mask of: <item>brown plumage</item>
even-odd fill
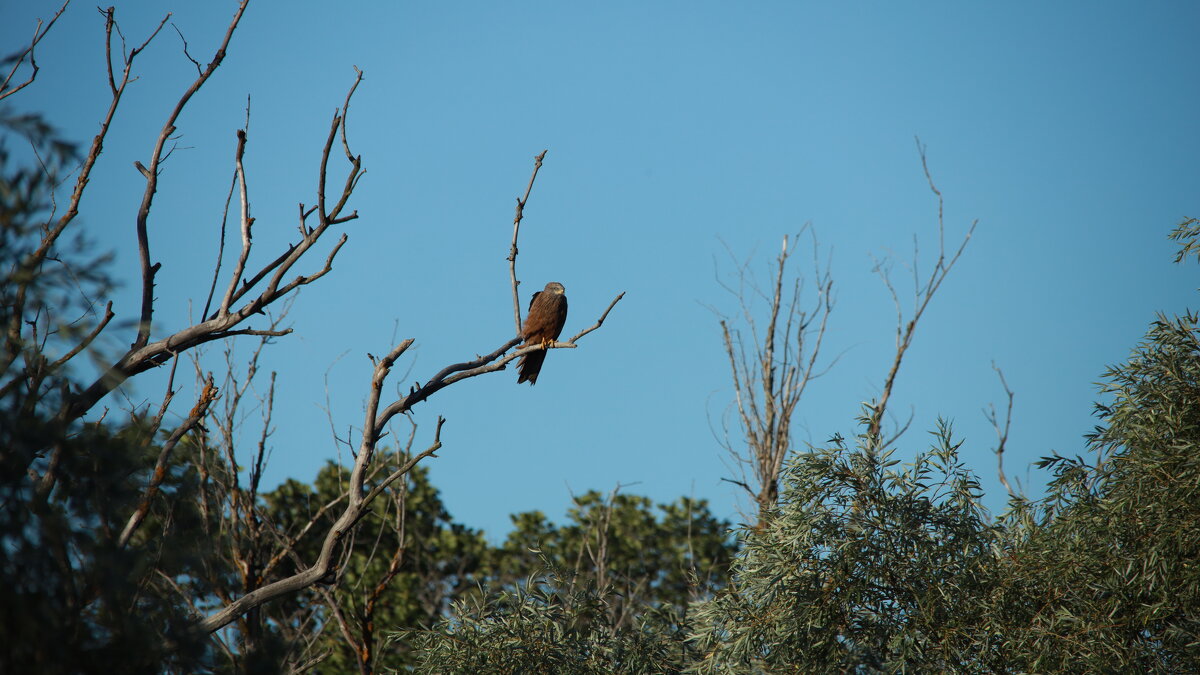
[[[561,332],[565,323],[568,307],[563,284],[556,282],[549,282],[543,290],[533,294],[521,334],[525,341],[523,346],[548,343],[557,339]],[[518,384],[527,381],[532,385],[535,384],[546,356],[546,350],[528,353],[520,357],[517,367],[519,372]]]

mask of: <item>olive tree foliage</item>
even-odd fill
[[[263,350],[292,332],[283,322],[300,288],[327,278],[358,214],[351,204],[365,170],[348,134],[347,111],[364,75],[356,69],[345,98],[315,143],[314,187],[301,201],[292,224],[260,222],[252,215],[255,196],[245,158],[253,153],[249,125],[230,131],[229,193],[212,196],[215,217],[209,228],[213,260],[211,277],[197,280],[193,297],[158,297],[155,280],[164,267],[154,254],[159,231],[177,225],[157,196],[168,181],[188,180],[185,153],[173,153],[190,120],[185,113],[225,63],[250,0],[233,3],[226,31],[209,42],[208,56],[193,56],[199,39],[184,40],[176,56],[194,66],[194,79],[154,85],[164,94],[166,115],[156,121],[137,119],[150,149],[130,166],[114,154],[109,132],[118,116],[147,114],[121,105],[147,53],[159,47],[169,13],[144,36],[125,35],[114,7],[99,10],[97,50],[79,52],[80,71],[94,73],[107,84],[95,137],[78,148],[59,139],[44,114],[17,111],[21,93],[38,78],[37,50],[70,0],[51,18],[38,24],[30,41],[0,63],[0,210],[0,331],[0,488],[4,495],[0,537],[0,616],[10,649],[3,669],[15,672],[74,672],[100,661],[113,671],[232,669],[246,673],[282,668],[298,628],[277,622],[263,607],[314,586],[333,587],[346,579],[358,527],[384,499],[393,517],[403,511],[404,476],[439,449],[443,418],[398,453],[376,452],[391,424],[451,384],[504,369],[509,362],[535,350],[576,347],[579,339],[600,327],[619,295],[592,325],[565,341],[519,347],[521,336],[498,334],[482,354],[441,368],[405,392],[384,393],[391,369],[415,342],[413,337],[380,349],[365,387],[364,419],[348,443],[354,457],[337,492],[303,523],[275,523],[260,486],[267,455],[278,373],[263,374],[257,363]],[[132,308],[114,304],[108,257],[89,252],[87,230],[124,224],[135,234],[139,295]],[[136,171],[142,183],[137,207],[128,213],[89,212],[85,196],[98,171]],[[165,374],[166,386],[157,405],[121,404],[118,389],[152,369]],[[372,672],[374,661],[369,621],[344,635],[357,651],[359,672]],[[238,431],[251,411],[262,415],[260,436],[249,449]],[[292,231],[288,244],[268,251],[254,230]],[[517,328],[516,233],[532,179],[516,215],[510,268]],[[178,326],[163,320],[163,305],[200,310]],[[387,586],[400,572],[389,563],[372,581]],[[182,395],[189,361],[196,385],[192,394]],[[225,355],[215,365],[200,353],[206,348]],[[235,355],[238,343],[253,352],[247,361]],[[287,661],[296,670],[315,664]]]
[[[860,670],[891,672],[907,668],[922,672],[954,670],[975,618],[961,599],[978,591],[982,568],[990,559],[995,534],[980,503],[977,478],[962,465],[949,423],[941,423],[935,433],[935,446],[906,464],[894,457],[895,450],[875,450],[866,435],[870,409],[863,414],[864,433],[852,447],[836,436],[824,447],[793,455],[783,471],[781,499],[764,524],[743,532],[742,547],[734,563],[729,586],[696,610],[695,646],[703,655],[694,668],[699,672],[842,672]]]
[[[1196,672],[1200,665],[1200,527],[1200,409],[1200,316],[1159,317],[1127,362],[1104,373],[1098,427],[1086,442],[1093,459],[1053,455],[1038,463],[1053,472],[1046,497],[1035,501],[1017,495],[998,519],[989,518],[979,502],[978,482],[962,464],[948,424],[937,427],[934,448],[901,465],[871,437],[873,408],[865,407],[861,434],[852,446],[836,436],[824,447],[794,456],[786,468],[780,503],[764,527],[745,529],[728,587],[694,609],[693,644],[701,656],[690,668],[699,673],[813,672]],[[1182,243],[1181,258],[1195,253],[1200,227],[1189,219],[1171,235]]]
[[[1192,310],[1178,316],[1159,315],[1125,363],[1107,369],[1100,390],[1106,399],[1095,408],[1100,422],[1087,441],[1092,458],[1052,456],[1041,461],[1054,475],[1048,497],[1035,504],[1021,504],[1006,517],[1010,551],[994,580],[992,604],[1008,629],[1006,659],[1027,671],[1073,670],[1099,672],[1195,672],[1200,669],[1200,520],[1200,334],[1200,317]],[[1176,263],[1196,256],[1200,246],[1200,221],[1188,218],[1170,234],[1180,245]]]

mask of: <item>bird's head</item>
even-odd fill
[[[546,285],[544,290],[548,292],[561,295],[565,293],[565,287],[561,283],[557,282],[551,282]]]

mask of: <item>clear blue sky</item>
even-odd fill
[[[589,326],[617,292],[628,292],[604,326],[573,351],[552,352],[536,387],[517,386],[512,369],[453,386],[417,408],[418,445],[427,443],[438,413],[448,418],[432,475],[456,519],[502,537],[511,513],[538,508],[558,519],[575,493],[615,486],[665,502],[685,493],[710,499],[717,514],[737,520],[738,496],[711,430],[732,399],[714,308],[736,310],[715,277],[733,270],[721,241],[765,271],[783,236],[811,222],[832,262],[838,302],[828,338],[828,354],[845,353],[837,367],[809,391],[797,414],[801,441],[853,434],[859,403],[878,394],[894,345],[895,317],[888,294],[871,271],[872,257],[893,256],[900,282],[916,235],[928,270],[936,235],[936,204],[925,183],[912,137],[919,134],[946,202],[947,239],[954,241],[978,218],[976,236],[926,315],[897,384],[893,411],[916,414],[903,451],[924,448],[937,415],[953,419],[967,459],[982,474],[992,508],[1002,505],[994,470],[994,434],[980,411],[1003,396],[990,364],[1001,366],[1017,396],[1007,469],[1036,495],[1045,479],[1027,465],[1048,452],[1082,453],[1100,373],[1125,358],[1157,311],[1177,312],[1194,303],[1195,269],[1171,265],[1170,229],[1186,216],[1200,214],[1200,81],[1194,41],[1200,10],[1196,3],[944,3],[658,2],[564,3],[252,2],[223,65],[178,123],[182,147],[167,163],[150,228],[159,273],[157,333],[178,328],[206,294],[234,146],[249,94],[252,106],[247,163],[260,262],[295,229],[296,203],[313,203],[320,143],[358,65],[367,75],[350,109],[351,142],[368,169],[351,206],[360,212],[331,275],[302,293],[290,316],[296,333],[271,348],[264,366],[281,371],[268,482],[311,477],[336,451],[325,412],[325,375],[338,432],[360,425],[372,354],[386,352],[393,339],[416,338],[408,383],[501,344],[513,331],[506,257],[514,199],[524,189],[535,153],[550,149],[523,223],[519,271],[526,295],[551,280],[564,282],[571,304],[567,335]],[[77,223],[118,253],[118,316],[135,317],[138,282],[133,225],[142,182],[131,162],[145,160],[165,116],[195,72],[170,28],[144,54]],[[38,51],[39,79],[11,102],[21,110],[43,110],[70,138],[89,141],[106,104],[102,18],[90,4],[74,4]],[[117,17],[129,41],[139,42],[169,8],[197,60],[208,61],[236,2],[118,2]],[[57,5],[40,0],[0,8],[0,44],[11,53]],[[138,377],[132,400],[157,401],[162,383]],[[110,328],[109,349],[129,343],[133,330]],[[247,451],[258,425],[247,421]]]

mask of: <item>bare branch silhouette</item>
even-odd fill
[[[35,27],[34,34],[27,48],[5,59],[12,62],[12,66],[8,73],[0,83],[0,100],[14,94],[23,89],[35,80],[40,69],[36,62],[35,55],[35,48],[66,10],[70,0],[66,0],[49,21],[39,19]],[[13,84],[13,79],[27,59],[30,67],[29,77],[19,83]]]
[[[1014,394],[1008,385],[1001,369],[993,363],[992,366],[999,378],[1007,399],[1006,411],[1003,426],[1000,425],[995,405],[991,404],[985,412],[985,416],[995,429],[998,439],[996,449],[998,478],[1008,493],[1010,497],[1019,497],[1010,485],[1006,477],[1003,466],[1003,458],[1009,434],[1012,417]]]
[[[106,394],[131,376],[161,365],[168,356],[211,341],[237,335],[287,335],[291,329],[272,332],[236,327],[302,286],[312,283],[331,271],[333,261],[347,237],[344,233],[328,253],[322,267],[315,272],[285,281],[285,276],[302,256],[315,245],[331,226],[356,218],[357,212],[341,215],[362,171],[360,157],[352,157],[345,186],[333,208],[327,211],[319,209],[317,227],[306,227],[305,220],[314,210],[301,211],[301,239],[247,280],[240,278],[252,244],[252,226],[244,170],[241,165],[247,136],[244,130],[239,130],[235,160],[241,199],[240,217],[242,237],[242,252],[219,308],[198,323],[150,343],[148,318],[152,313],[152,300],[143,304],[143,320],[135,344],[73,402],[67,416],[73,418],[83,414]],[[324,186],[329,150],[339,134],[345,135],[344,108],[335,112],[322,157],[319,183]],[[358,71],[347,97],[347,105],[363,74]],[[265,280],[267,285],[255,296],[242,301]],[[153,277],[154,270],[144,266],[144,279]],[[148,209],[149,203],[144,200],[143,209]],[[324,204],[323,191],[319,201]]]
[[[795,250],[788,237],[784,237],[780,254],[776,257],[769,288],[765,291],[757,286],[746,262],[738,266],[737,288],[722,284],[732,294],[738,297],[743,322],[750,335],[749,341],[726,317],[720,320],[723,343],[729,363],[734,390],[734,407],[746,446],[723,442],[735,465],[742,470],[742,478],[725,480],[743,488],[756,502],[760,522],[778,500],[778,482],[785,458],[792,447],[791,424],[798,405],[810,382],[820,376],[836,363],[836,357],[820,367],[818,362],[829,319],[834,306],[832,277],[827,266],[821,267],[817,240],[809,229],[813,246],[815,291],[812,300],[805,300],[803,279],[799,276],[789,281],[788,260]],[[756,318],[756,298],[767,300],[767,321],[760,332]],[[746,466],[753,478],[744,475]]]
[[[509,255],[507,259],[509,261],[511,286],[514,308],[514,315],[516,334],[520,335],[522,331],[521,306],[519,295],[519,282],[516,275],[516,260],[518,252],[517,244],[520,224],[523,218],[523,210],[528,201],[534,182],[548,150],[544,150],[535,157],[535,165],[523,197],[517,199],[516,207],[513,224],[513,236]]]
[[[925,177],[931,190],[936,197],[938,206],[937,218],[939,247],[938,256],[931,273],[923,282],[917,279],[915,283],[913,315],[906,323],[898,294],[883,264],[877,262],[876,271],[883,280],[897,307],[896,351],[878,400],[869,404],[867,438],[873,448],[881,450],[893,443],[907,428],[907,423],[896,434],[885,440],[882,436],[882,423],[902,360],[910,346],[918,323],[929,303],[967,246],[978,222],[973,220],[959,247],[947,257],[944,241],[944,200],[930,173],[924,146],[916,139],[917,147]],[[914,279],[917,274],[914,259]]]

